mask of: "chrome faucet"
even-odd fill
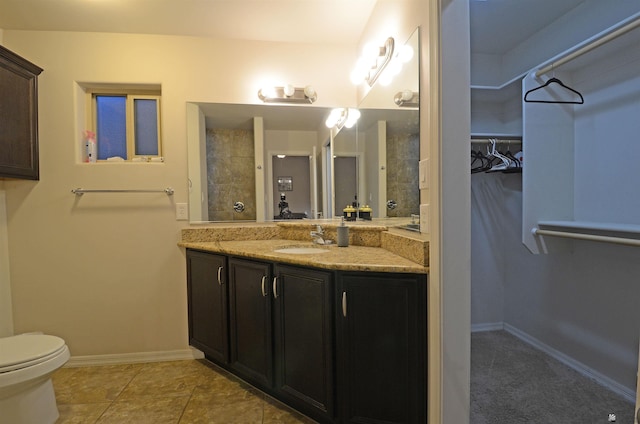
[[[322,245],[327,244],[326,243],[323,236],[324,236],[324,232],[321,226],[317,224],[316,231],[311,231],[310,235],[311,235],[313,243],[316,244],[320,244]]]

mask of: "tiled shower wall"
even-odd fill
[[[419,192],[418,187],[419,171],[418,167],[420,154],[419,149],[419,134],[388,134],[387,139],[387,200],[394,199],[397,203],[396,209],[391,210],[387,209],[387,216],[392,217],[407,217],[411,214],[419,214]]]
[[[207,176],[209,221],[256,220],[256,207],[254,161],[254,137],[253,130],[206,129]],[[235,212],[233,206],[238,201],[244,203],[245,211],[240,213]]]

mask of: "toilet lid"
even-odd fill
[[[65,341],[58,337],[49,335],[31,334],[25,334],[10,337],[0,338],[0,372],[5,372],[32,365],[46,360],[65,349]]]

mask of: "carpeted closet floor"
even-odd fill
[[[633,424],[634,404],[620,396],[505,331],[472,333],[471,344],[471,424],[609,424],[609,414],[615,414],[616,418],[615,422],[621,424]]]

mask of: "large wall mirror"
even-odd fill
[[[267,221],[283,219],[316,218],[330,218],[341,215],[346,204],[356,202],[371,205],[373,218],[407,216],[418,211],[418,171],[419,145],[418,106],[400,107],[393,101],[396,94],[403,91],[418,92],[418,37],[417,29],[407,44],[412,45],[415,56],[389,86],[374,85],[360,105],[362,115],[356,127],[340,130],[336,135],[324,125],[332,109],[307,105],[228,104],[195,102],[187,103],[187,114],[189,177],[189,209],[191,222]],[[389,200],[397,204],[393,210],[386,207]],[[409,193],[414,193],[415,199],[405,200]],[[394,185],[397,179],[402,185]]]

